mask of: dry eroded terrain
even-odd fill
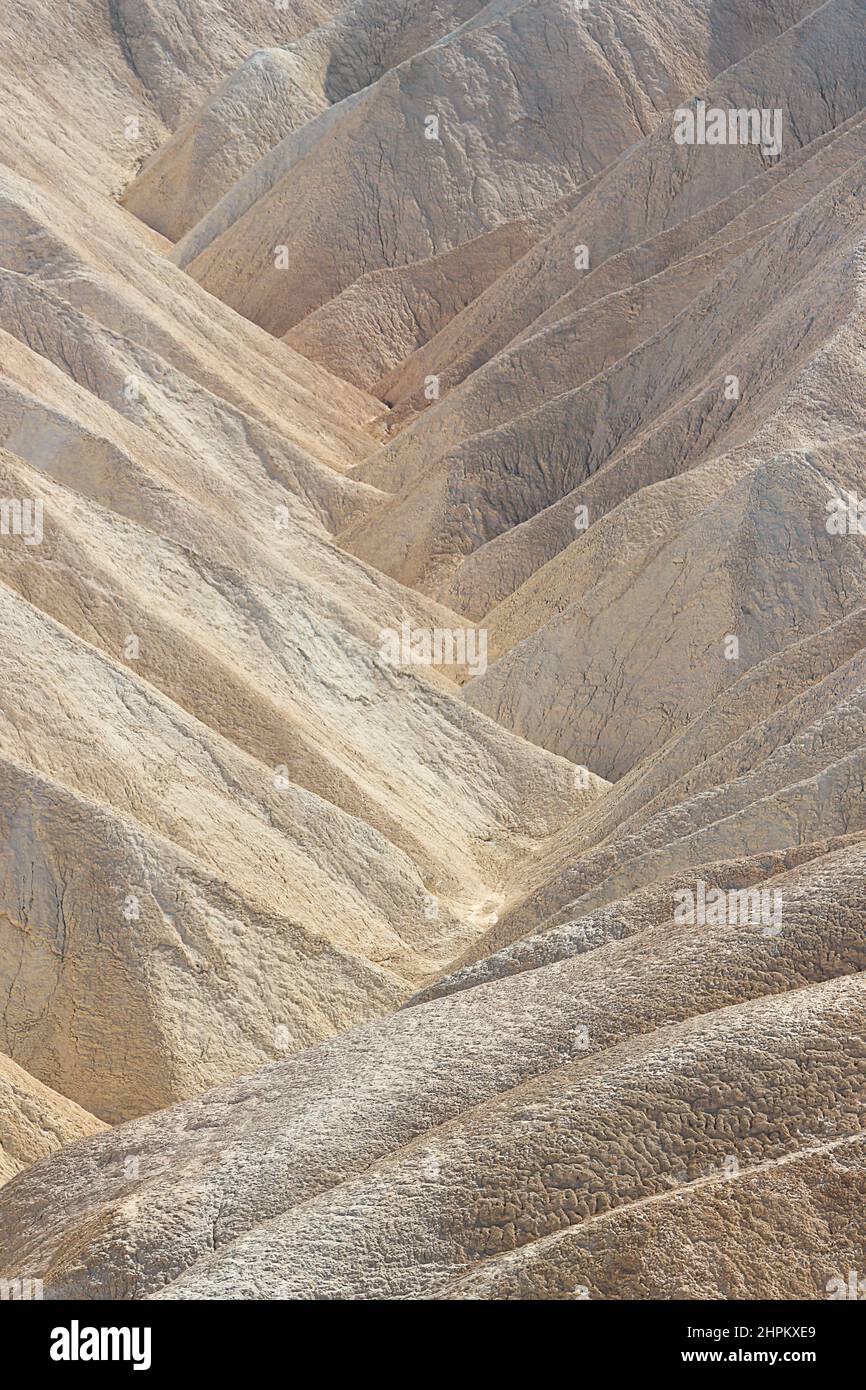
[[[42,1278],[47,1298],[817,1299],[866,1263],[866,505],[866,161],[866,0],[492,0],[294,0],[279,10],[267,0],[80,0],[47,8],[6,0],[0,32],[0,615],[0,1278]],[[779,145],[678,143],[679,110],[766,111],[781,119]],[[448,665],[394,661],[382,635],[459,632],[464,658]]]

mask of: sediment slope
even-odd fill
[[[0,1279],[41,1278],[48,1299],[824,1299],[862,1263],[866,1078],[866,542],[857,502],[866,495],[866,11],[862,0],[642,0],[578,8],[568,0],[439,0],[422,10],[390,0],[199,6],[88,2],[32,21],[17,3],[1,19],[0,97],[15,110],[0,129],[0,789]],[[697,100],[782,112],[782,147],[677,144],[674,109]],[[482,663],[395,664],[388,638],[436,629],[484,643]]]

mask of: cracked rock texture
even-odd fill
[[[96,1133],[105,1128],[103,1123],[68,1099],[47,1087],[26,1072],[7,1056],[0,1054],[0,1185],[48,1154],[80,1138]]]
[[[288,4],[117,0],[38,9],[10,0],[0,23],[0,619],[0,1279],[42,1278],[48,1299],[821,1299],[863,1265],[866,1221],[866,528],[827,525],[866,495],[866,13],[865,0],[531,0],[289,0]],[[715,106],[781,111],[782,146],[677,144],[675,108],[701,97]],[[394,665],[383,638],[444,628],[486,643],[481,664]]]

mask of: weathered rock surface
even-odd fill
[[[49,1089],[26,1072],[8,1057],[0,1053],[0,1185],[48,1154],[80,1138],[99,1132],[104,1124],[61,1095]]]
[[[0,299],[0,1153],[0,1279],[38,1278],[52,1299],[821,1299],[862,1265],[866,1177],[866,554],[857,501],[866,497],[866,14],[862,0],[613,0],[584,9],[568,0],[292,1],[289,7],[86,0],[65,15],[12,3],[0,21]],[[782,113],[782,147],[677,144],[674,109],[697,100]],[[454,630],[485,644],[482,663],[395,664],[387,640],[406,631]]]
[[[77,182],[71,153],[58,146],[40,179],[31,176],[32,146],[21,141],[0,180],[0,492],[43,509],[38,544],[13,530],[0,543],[4,623],[0,757],[4,782],[0,992],[3,1047],[37,1078],[111,1122],[170,1103],[393,1008],[485,928],[488,897],[516,892],[520,862],[606,785],[598,778],[576,790],[572,767],[506,732],[462,703],[451,672],[393,667],[382,655],[381,631],[460,625],[458,615],[406,590],[336,548],[334,532],[381,500],[379,491],[351,477],[352,467],[374,448],[379,402],[304,359],[197,288],[122,211]]]
[[[271,149],[181,241],[174,256],[207,289],[273,332],[283,333],[365,273],[437,255],[497,227],[504,221],[567,196],[660,123],[677,102],[811,7],[796,0],[778,0],[757,18],[754,6],[737,3],[721,25],[715,0],[674,4],[649,0],[641,6],[639,37],[632,4],[616,0],[599,11],[583,11],[567,0],[494,0],[469,23],[392,69],[360,94],[350,96]],[[286,246],[288,266],[277,269],[273,249]]]
[[[322,6],[339,12],[284,47],[262,49],[249,56],[157,151],[124,194],[124,206],[174,242],[194,226],[253,164],[276,144],[333,105],[377,81],[384,73],[454,29],[482,8],[483,0],[437,0],[419,7],[405,5],[404,0],[361,0],[350,6]],[[305,11],[293,4],[286,28],[301,26]]]
[[[582,1031],[595,1013],[579,982],[563,989],[562,966],[410,1010],[198,1100],[129,1124],[42,1162],[3,1191],[0,1212],[8,1238],[7,1266],[33,1270],[56,1297],[429,1297],[481,1262],[572,1229],[603,1239],[609,1214],[729,1172],[744,1173],[855,1134],[862,1121],[863,976],[851,976],[706,1012],[698,1019],[652,1027],[666,1003],[649,986],[677,956],[673,943],[661,956],[646,949],[630,1015],[611,1008],[616,986],[598,963],[600,1037],[586,1054]],[[816,1298],[849,1254],[850,1237],[838,1247],[825,1235],[808,1270]],[[776,973],[772,941],[755,960],[753,984]],[[34,1222],[59,1184],[66,1200]],[[719,963],[715,998],[732,997]],[[725,1250],[726,1226],[720,1227],[712,1244]],[[136,1180],[129,1179],[128,1156],[138,1157]],[[541,1281],[522,1296],[543,1294]],[[742,954],[754,953],[755,932]]]

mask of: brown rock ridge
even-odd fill
[[[364,92],[348,97],[269,151],[182,240],[173,255],[206,288],[272,332],[283,333],[365,273],[437,255],[493,229],[503,222],[567,196],[656,126],[681,98],[812,7],[797,0],[776,0],[765,17],[756,20],[754,6],[738,3],[724,26],[715,22],[715,0],[674,4],[645,0],[640,9],[640,44],[633,44],[634,6],[615,0],[600,13],[579,11],[567,0],[494,2],[463,27],[389,71]],[[273,247],[286,246],[288,268],[276,268]],[[442,131],[431,138],[430,116]]]
[[[483,7],[483,0],[441,0],[416,8],[398,0],[360,0],[355,5],[322,7],[340,11],[289,44],[258,50],[226,78],[153,155],[123,195],[124,206],[171,241],[177,241],[203,217],[253,164],[277,143],[333,105],[379,79],[387,71],[457,27]],[[296,27],[303,13],[293,6],[285,28]]]
[[[865,497],[866,101],[863,0],[605,3],[442,0],[422,9],[384,0],[246,8],[188,4],[89,3],[37,15],[26,71],[23,5],[0,17],[0,95],[15,111],[0,127],[0,607],[0,1139],[0,1279],[41,1278],[48,1299],[819,1299],[862,1265],[866,1078],[866,569],[856,499]],[[698,97],[783,112],[783,149],[676,144],[673,111]],[[405,627],[483,637],[485,661],[424,668],[392,662],[385,641]]]
[[[485,927],[487,898],[519,891],[521,862],[605,785],[598,778],[576,791],[570,764],[536,750],[465,707],[448,672],[395,668],[382,657],[382,630],[459,625],[459,616],[398,586],[335,547],[333,532],[378,501],[379,493],[349,474],[376,443],[368,430],[381,405],[241,319],[165,259],[136,223],[77,177],[72,151],[60,143],[34,178],[34,144],[6,132],[10,167],[0,172],[0,465],[3,495],[42,507],[42,537],[34,546],[15,532],[2,537],[0,597],[14,641],[4,645],[0,734],[4,807],[0,988],[4,1048],[39,1079],[111,1122],[168,1104],[395,1007]]]
[[[104,1129],[104,1125],[72,1102],[41,1084],[5,1055],[0,1054],[0,1186],[19,1172],[31,1166],[41,1158],[76,1140]]]

